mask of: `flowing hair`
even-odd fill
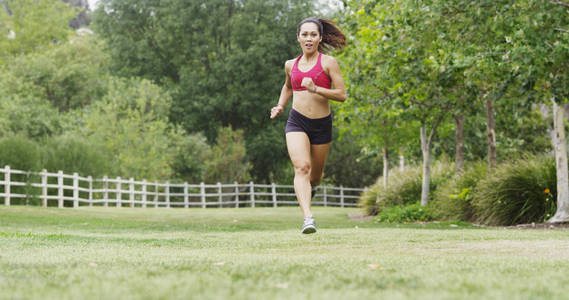
[[[326,19],[322,19],[311,17],[301,21],[298,26],[297,31],[297,37],[300,33],[300,29],[303,24],[311,22],[317,25],[319,32],[322,37],[322,41],[318,47],[318,51],[322,52],[324,51],[328,52],[337,49],[343,48],[347,46],[346,37],[341,31],[331,20]]]

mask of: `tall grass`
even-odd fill
[[[474,221],[475,210],[471,202],[474,191],[479,182],[488,175],[488,167],[485,162],[479,161],[471,164],[462,172],[456,174],[445,184],[439,187],[436,191],[433,200],[430,204],[432,213],[435,218],[443,220],[456,221]]]
[[[422,185],[422,166],[407,167],[404,171],[394,170],[389,176],[389,181],[386,189],[383,184],[383,177],[379,177],[376,183],[365,192],[360,199],[359,203],[368,215],[377,215],[383,208],[398,205],[403,205],[415,203],[420,200]],[[454,164],[444,160],[433,163],[431,170],[430,197],[432,197],[439,186],[445,183],[452,175],[454,171]]]
[[[473,193],[472,203],[475,208],[475,214],[478,222],[491,225],[508,225],[546,221],[556,210],[556,168],[554,158],[541,155],[539,156],[528,156],[523,159],[505,163],[498,166],[494,173],[480,181]]]

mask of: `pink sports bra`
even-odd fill
[[[329,89],[331,88],[331,79],[324,71],[321,63],[321,59],[322,53],[319,53],[319,56],[317,62],[314,67],[307,72],[303,72],[298,69],[298,62],[302,55],[298,56],[293,65],[291,72],[291,82],[293,91],[302,91],[307,89],[301,85],[303,78],[307,77],[311,77],[316,86],[318,86]]]

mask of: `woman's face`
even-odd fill
[[[317,51],[319,43],[321,42],[322,38],[318,30],[318,25],[312,22],[308,22],[301,25],[299,33],[297,38],[304,53],[312,53]]]

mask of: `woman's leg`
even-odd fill
[[[310,182],[311,168],[311,146],[307,134],[304,132],[290,132],[286,134],[287,147],[290,158],[293,164],[295,173],[294,184],[295,191],[300,207],[305,217],[313,216],[312,215],[310,207],[311,201],[311,186]]]
[[[323,174],[325,163],[331,146],[331,142],[327,144],[311,145],[311,168],[310,181],[312,188],[317,186],[322,182]]]

